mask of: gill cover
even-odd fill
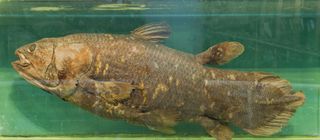
[[[55,51],[56,47],[57,47],[55,43],[54,42],[52,57],[50,64],[47,67],[44,75],[45,81],[44,79],[44,84],[50,87],[55,87],[59,85],[60,81],[58,77],[58,71],[56,67],[55,60]]]

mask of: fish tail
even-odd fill
[[[301,92],[296,92],[296,93],[292,95],[287,97],[287,99],[292,100],[293,98],[293,101],[288,102],[278,106],[277,108],[273,108],[273,110],[267,111],[264,114],[266,115],[258,115],[262,117],[256,117],[256,119],[261,120],[261,124],[254,126],[256,127],[242,127],[242,129],[253,135],[260,136],[266,136],[271,135],[278,132],[287,124],[289,120],[294,114],[297,108],[301,106],[304,102],[304,94]],[[267,107],[260,107],[263,108],[269,108]]]
[[[253,135],[262,136],[266,136],[271,135],[280,131],[282,127],[284,127],[297,109],[299,107],[304,104],[305,97],[302,91],[294,92],[289,82],[286,80],[274,75],[263,73],[264,74],[256,73],[258,83],[254,84],[252,91],[254,95],[254,100],[250,100],[247,105],[248,109],[244,110],[247,114],[240,115],[244,118],[239,117],[239,118],[234,120],[235,122],[239,122],[239,120],[253,120],[253,124],[248,124],[238,123],[241,128],[246,131]]]
[[[305,100],[305,96],[302,91],[293,91],[290,83],[286,80],[269,73],[253,72],[225,71],[212,70],[216,76],[215,79],[220,79],[220,81],[225,81],[225,83],[220,83],[215,85],[215,89],[221,89],[219,94],[223,94],[222,97],[224,102],[220,107],[224,108],[223,114],[227,114],[222,118],[233,123],[244,130],[253,135],[262,136],[271,135],[278,132],[288,123],[289,119],[293,116],[295,111],[301,106],[302,106]],[[231,77],[229,80],[227,76]]]
[[[296,92],[292,90],[290,83],[286,80],[282,79],[279,77],[270,75],[269,78],[261,79],[258,84],[259,89],[255,90],[256,94],[260,94],[260,97],[249,103],[256,109],[252,112],[253,118],[257,124],[249,126],[245,125],[241,127],[246,131],[253,135],[262,136],[266,136],[271,135],[278,132],[287,124],[289,120],[294,114],[297,109],[302,106],[305,100],[305,94],[301,91]],[[258,111],[262,111],[262,113]],[[242,117],[246,117],[245,115]]]

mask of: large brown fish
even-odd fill
[[[204,52],[197,55],[189,54],[172,49],[158,43],[170,35],[168,27],[165,23],[145,25],[135,30],[129,35],[93,34],[74,34],[58,38],[46,38],[24,46],[16,50],[16,54],[21,59],[12,63],[16,71],[29,82],[38,87],[58,96],[64,100],[72,103],[103,117],[115,119],[124,119],[132,123],[143,125],[151,129],[166,133],[174,133],[173,127],[177,121],[183,121],[196,122],[203,126],[210,135],[215,137],[219,140],[231,140],[232,132],[227,124],[232,123],[253,135],[266,136],[278,132],[289,120],[297,108],[303,104],[305,98],[303,92],[293,92],[288,81],[268,73],[232,71],[206,67],[202,64],[212,63],[218,65],[231,61],[243,52],[244,48],[239,42],[225,42],[215,45]]]

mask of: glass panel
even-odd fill
[[[151,135],[157,137],[164,136],[156,132],[143,127],[129,124],[122,120],[111,120],[102,118],[85,111],[74,105],[63,101],[57,97],[47,93],[25,81],[12,67],[10,63],[16,59],[15,50],[23,45],[48,37],[60,37],[75,33],[97,33],[128,34],[136,28],[148,23],[165,22],[170,25],[171,33],[170,37],[161,43],[171,48],[193,54],[197,54],[206,50],[213,45],[225,41],[238,41],[245,45],[245,52],[235,60],[222,66],[207,65],[213,67],[245,71],[256,71],[271,72],[289,81],[295,90],[304,91],[306,98],[305,104],[299,108],[288,124],[277,136],[319,136],[320,132],[319,100],[320,94],[320,23],[320,1],[314,0],[243,0],[209,1],[205,0],[193,1],[167,1],[139,0],[135,1],[127,0],[109,0],[97,2],[47,1],[26,1],[22,2],[10,1],[0,1],[0,135],[7,136],[53,136],[62,135],[67,136],[76,134],[87,135],[107,135],[122,134],[130,136],[145,135]],[[206,132],[198,124],[186,123],[180,123],[176,126],[177,136],[207,136]],[[251,136],[234,125],[235,136]]]

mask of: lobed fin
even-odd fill
[[[144,120],[144,125],[148,127],[149,129],[157,131],[162,133],[169,134],[174,134],[175,132],[176,131],[172,128],[176,125],[176,121],[178,120],[179,116],[179,114],[175,113],[175,112],[159,110],[155,110],[147,113],[141,116]]]
[[[140,38],[153,42],[159,42],[163,40],[168,38],[170,34],[170,30],[169,25],[163,22],[159,23],[155,23],[147,24],[143,26],[138,28],[131,32],[132,35],[136,37]]]
[[[207,64],[222,65],[227,63],[233,60],[239,56],[243,53],[245,49],[243,45],[241,43],[237,42],[227,41],[229,42],[223,42],[215,45],[209,48],[205,51],[200,53],[195,56],[195,59],[198,63],[203,64]]]

